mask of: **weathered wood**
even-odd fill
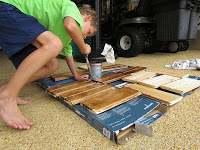
[[[114,89],[116,89],[112,86],[103,84],[95,84],[97,85],[92,85],[93,87],[90,86],[91,88],[84,91],[84,89],[77,91],[71,95],[67,95],[63,94],[61,98],[65,100],[64,101],[71,105],[75,105],[89,99],[90,98],[97,97],[95,96],[106,91],[108,91]]]
[[[154,77],[141,81],[138,82],[139,84],[147,86],[153,88],[157,88],[162,85],[173,81],[179,80],[180,78],[167,75],[162,75]]]
[[[130,76],[128,76],[121,79],[128,82],[137,83],[139,83],[137,82],[147,79],[156,75],[156,73],[152,72],[148,72],[143,70],[135,73],[131,73]]]
[[[154,72],[158,75],[168,75],[180,78],[184,78],[189,76],[189,74],[185,73],[179,73],[181,72],[178,73],[173,70],[174,71],[167,71],[159,69],[147,69],[147,71],[152,72]]]
[[[163,89],[177,93],[182,94],[183,94],[199,87],[200,85],[200,81],[198,80],[193,79],[189,78],[185,78],[178,80],[161,86],[159,86]]]
[[[127,87],[123,87],[119,89],[115,89],[107,91],[104,92],[96,95],[96,97],[90,98],[82,103],[82,105],[88,108],[92,113],[97,114],[101,113],[110,109],[114,107],[132,99],[142,94],[142,93],[135,90]]]
[[[163,103],[169,105],[173,105],[177,103],[183,99],[183,97],[178,95],[173,94],[166,92],[160,90],[147,87],[137,84],[130,84],[132,85],[127,85],[124,87],[128,87],[139,91],[142,92],[143,95],[147,97],[151,98],[155,100]]]

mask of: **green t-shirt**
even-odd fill
[[[0,1],[8,3],[13,5],[16,7],[25,14],[33,16],[38,19],[38,21],[56,35],[60,38],[63,44],[63,49],[60,54],[66,56],[72,56],[71,38],[67,32],[64,27],[64,18],[68,16],[73,18],[74,19],[75,19],[81,30],[82,32],[83,30],[83,21],[80,12],[74,2],[73,2],[69,0],[0,0]]]

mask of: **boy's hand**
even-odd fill
[[[84,47],[81,49],[80,48],[81,53],[85,55],[89,55],[91,53],[91,49],[90,45],[85,43]]]
[[[84,75],[80,76],[78,76],[74,79],[78,81],[85,80],[89,80],[89,75]]]

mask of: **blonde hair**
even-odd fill
[[[82,6],[84,7],[79,7],[79,12],[80,10],[81,15],[91,15],[92,17],[91,22],[91,26],[95,27],[94,28],[94,36],[96,34],[97,30],[97,17],[96,12],[92,9],[88,7],[86,7]]]

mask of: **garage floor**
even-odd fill
[[[23,114],[28,118],[34,122],[34,124],[30,130],[22,131],[10,128],[0,119],[0,150],[19,149],[25,150],[32,149],[94,149],[98,150],[119,149],[127,150],[136,149],[189,149],[198,149],[200,146],[200,112],[199,114],[200,106],[200,91],[199,89],[170,110],[167,114],[152,124],[154,132],[153,137],[147,137],[142,135],[138,135],[134,137],[124,145],[116,145],[106,138],[100,133],[77,115],[70,110],[47,93],[36,83],[32,83],[25,86],[21,92],[20,96],[27,99],[34,99],[34,103],[22,106],[19,106]],[[173,63],[173,61],[200,58],[200,50],[188,50],[186,51],[182,51],[175,54],[162,53],[146,54],[142,54],[136,57],[130,58],[118,58],[116,63],[134,66],[142,66],[150,68],[157,68],[165,70],[172,70],[164,67],[164,65]],[[11,77],[15,70],[10,61],[5,56],[1,50],[0,53],[0,86],[6,84],[9,78]],[[64,59],[59,59],[60,67],[56,73],[63,73],[69,71]],[[172,71],[188,73],[195,76],[200,76],[200,71],[194,70],[174,70]],[[76,63],[76,66],[83,65],[83,63]],[[103,65],[107,65],[105,62]]]

